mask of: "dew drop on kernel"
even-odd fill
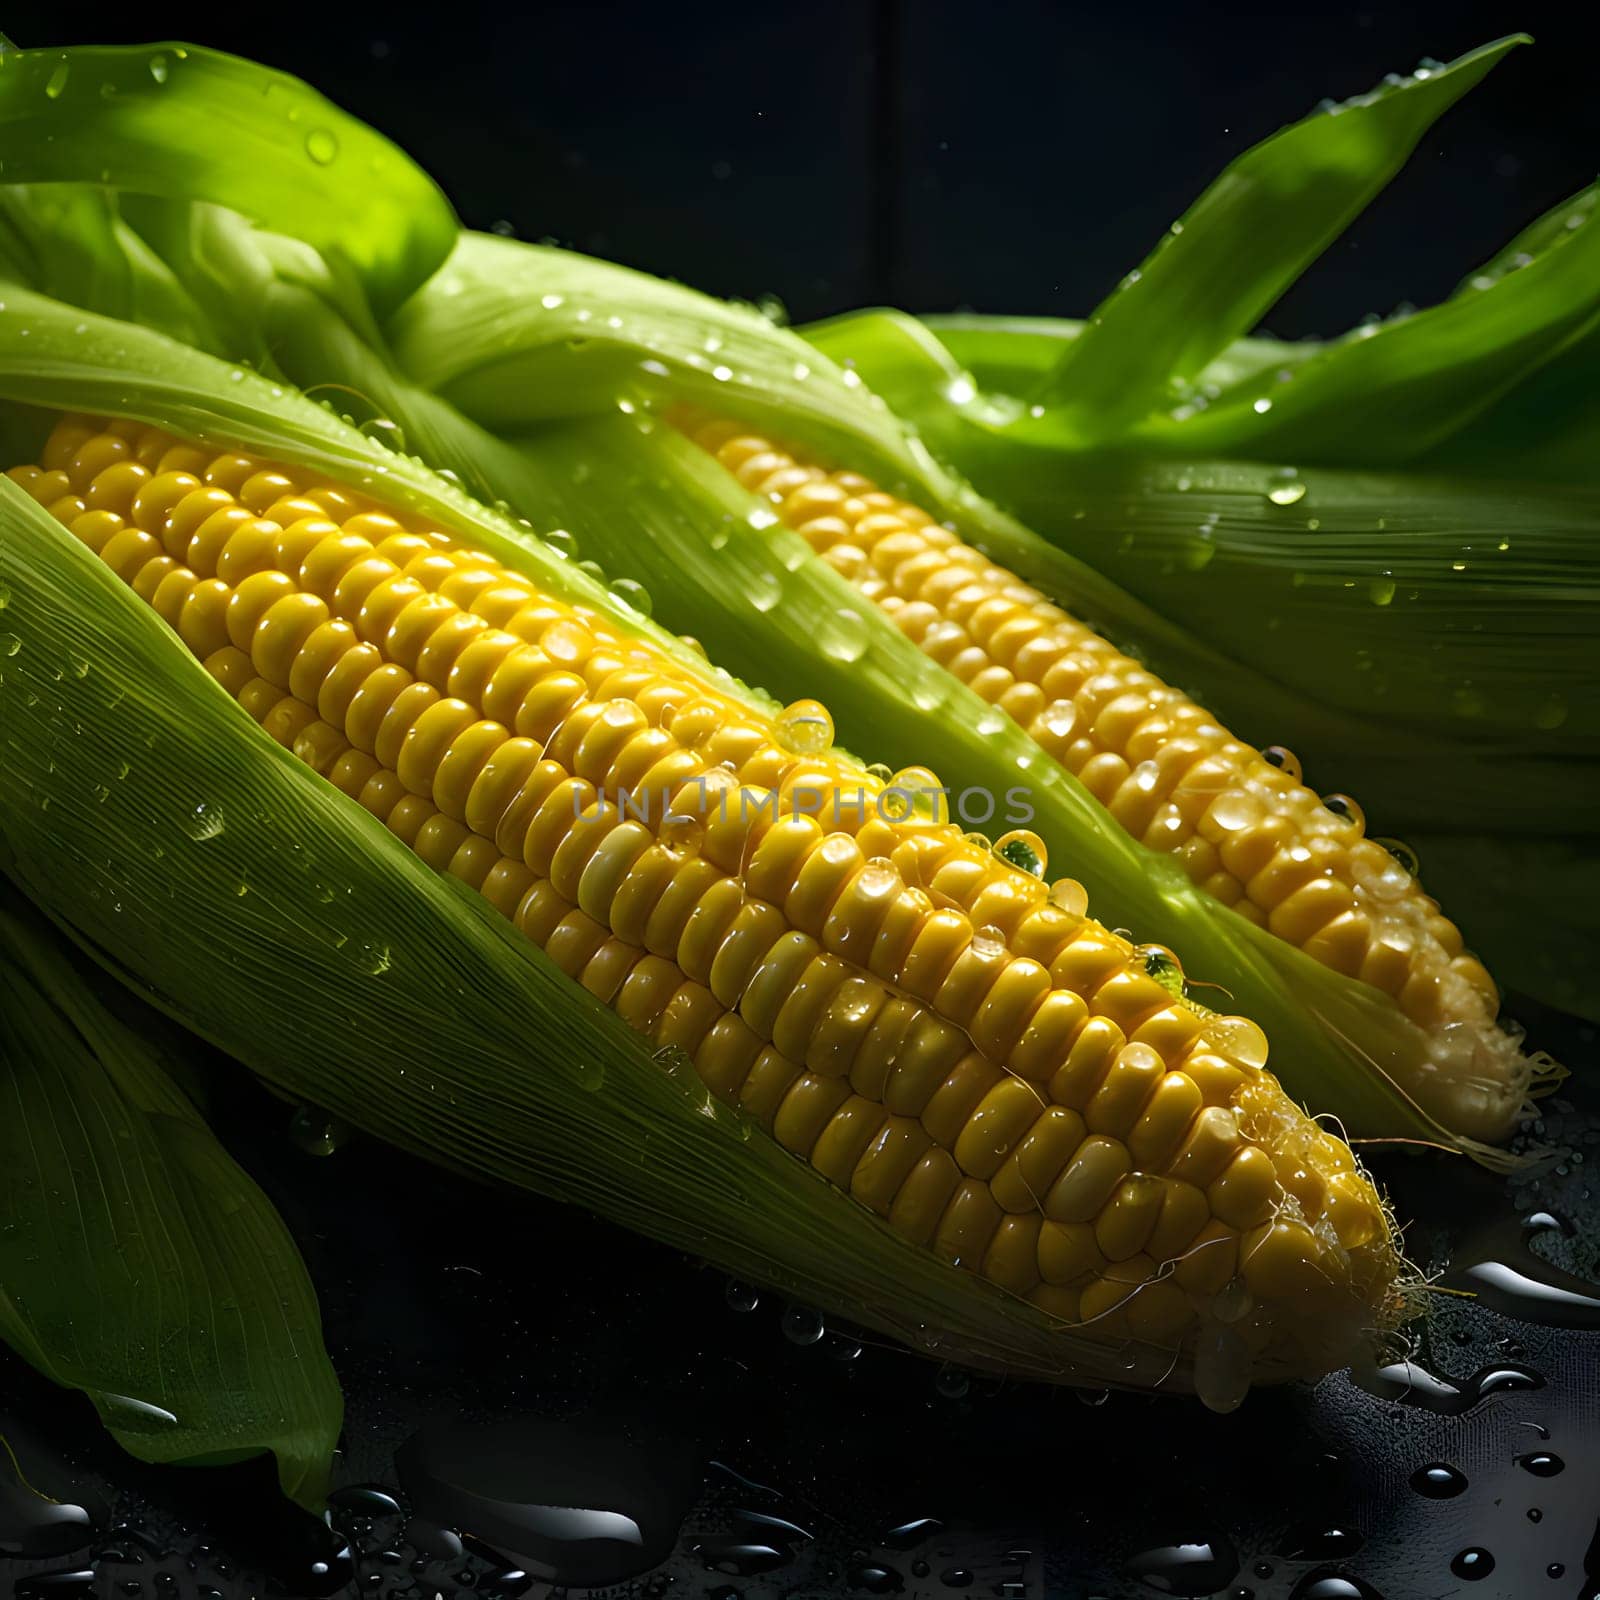
[[[1069,877],[1061,877],[1051,882],[1048,899],[1051,906],[1074,917],[1081,917],[1087,913],[1088,903],[1087,891],[1080,882]]]
[[[993,852],[1011,867],[1037,878],[1043,878],[1047,870],[1048,858],[1045,843],[1035,832],[1019,829],[1007,833],[995,842]]]
[[[806,699],[790,703],[779,715],[774,725],[778,742],[786,749],[798,754],[818,755],[832,747],[834,740],[834,726],[830,713],[819,701]]]

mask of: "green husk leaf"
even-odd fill
[[[1429,457],[1443,468],[1458,473],[1506,472],[1549,480],[1595,483],[1600,474],[1600,331],[1592,330],[1573,341],[1524,382],[1503,395]],[[1600,184],[1591,185],[1541,216],[1493,258],[1463,280],[1456,295],[1467,298],[1484,292],[1509,273],[1520,271],[1580,228],[1592,227],[1600,204]]]
[[[5,624],[19,645],[3,662],[0,701],[14,735],[0,755],[0,802],[23,886],[182,1022],[239,1057],[276,1087],[453,1169],[550,1193],[925,1349],[977,1364],[1103,1383],[1188,1386],[1188,1371],[1164,1353],[1127,1346],[1111,1352],[908,1242],[706,1092],[684,1057],[662,1057],[457,883],[434,874],[369,815],[271,741],[210,678],[162,622],[14,485],[0,482],[0,578],[12,593]],[[223,368],[200,372],[188,353],[169,349],[158,380],[147,345],[125,379],[128,401],[159,415],[166,395],[185,384],[193,391],[181,421],[213,406],[232,422],[248,414]],[[286,396],[284,436],[273,442],[265,415],[253,421],[251,443],[282,456],[306,452],[307,429]],[[458,529],[468,520],[443,484],[434,497]],[[271,1031],[259,1027],[262,995],[284,996]],[[382,452],[343,429],[347,461]]]
[[[158,329],[183,342],[212,349],[217,339],[207,316],[173,272],[125,221],[117,197],[104,190],[73,184],[0,186],[0,278],[51,294],[57,298]]]
[[[261,225],[296,236],[355,273],[375,307],[391,308],[435,270],[448,252],[456,230],[452,210],[438,187],[390,143],[298,80],[263,66],[199,46],[172,44],[7,51],[0,77],[0,134],[6,149],[4,176],[9,183],[91,182],[135,193],[224,203]]]
[[[314,1512],[322,1507],[343,1410],[339,1387],[323,1346],[315,1294],[293,1240],[267,1198],[225,1152],[173,1079],[158,1049],[106,1009],[54,933],[0,879],[0,1213],[0,1335],[53,1382],[85,1391],[116,1440],[138,1459],[165,1463],[272,1451],[284,1493]],[[111,900],[98,913],[121,914]]]
[[[1168,403],[1173,386],[1193,380],[1224,347],[1248,331],[1399,170],[1431,123],[1527,36],[1518,35],[1481,47],[1445,67],[1420,71],[1289,126],[1232,162],[1145,260],[1100,307],[1030,399],[1049,408],[1056,436],[1081,446],[1104,442]]]

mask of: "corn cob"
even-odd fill
[[[887,783],[834,751],[827,711],[810,701],[767,719],[592,610],[548,597],[489,557],[343,489],[237,453],[215,454],[138,423],[65,417],[34,465],[9,474],[153,608],[266,732],[380,820],[429,864],[474,888],[565,971],[663,1049],[687,1054],[705,1085],[901,1232],[1074,1327],[1181,1351],[1209,1338],[1197,1382],[1229,1392],[1254,1361],[1314,1373],[1392,1308],[1396,1261],[1382,1204],[1347,1148],[1301,1113],[1264,1069],[1266,1040],[1248,1021],[1211,1015],[1174,994],[1148,954],[1089,919],[1069,883],[1053,890],[938,818],[888,801],[935,780],[908,772]]]
[[[749,490],[771,500],[781,520],[803,536],[820,558],[881,607],[922,651],[1011,718],[1091,792],[1127,832],[1148,847],[1172,855],[1206,893],[1328,967],[1383,992],[1425,1033],[1429,1060],[1407,1091],[1456,1131],[1495,1139],[1522,1100],[1530,1072],[1514,1037],[1495,1026],[1499,995],[1490,976],[1409,869],[1405,850],[1367,837],[1360,806],[1346,795],[1320,796],[1304,785],[1297,758],[1282,746],[1259,751],[1232,736],[1212,715],[925,513],[852,471],[830,471],[731,421],[682,416],[679,424]]]

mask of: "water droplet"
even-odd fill
[[[64,60],[57,64],[47,81],[45,87],[46,96],[53,100],[59,98],[66,86],[70,75],[70,64]]]
[[[354,945],[352,952],[354,962],[361,971],[371,976],[379,976],[391,969],[391,953],[388,946],[380,942],[363,940]]]
[[[311,160],[320,166],[327,166],[335,161],[339,153],[339,143],[337,137],[331,130],[318,128],[307,133],[305,140],[305,149]]]
[[[1282,771],[1296,783],[1301,782],[1303,777],[1302,767],[1298,757],[1290,750],[1283,746],[1275,745],[1264,748],[1262,752],[1263,758],[1271,765]]]
[[[868,647],[868,625],[860,613],[850,608],[840,608],[821,623],[817,637],[818,646],[830,659],[846,664],[857,662],[865,655]]]
[[[813,700],[800,700],[789,705],[777,717],[774,728],[778,743],[784,748],[797,754],[818,755],[832,747],[835,734],[832,716],[820,702]]]
[[[1436,1463],[1420,1467],[1410,1478],[1411,1487],[1419,1494],[1432,1499],[1447,1499],[1459,1496],[1468,1486],[1468,1480],[1465,1474],[1455,1467],[1444,1463]]]
[[[905,1587],[903,1577],[895,1568],[873,1563],[852,1566],[848,1574],[848,1580],[852,1587],[872,1594],[888,1594],[901,1592]]]
[[[159,85],[167,83],[169,74],[169,65],[168,58],[163,54],[158,53],[149,59],[148,68],[151,78]]]
[[[974,1582],[974,1573],[969,1569],[953,1566],[940,1571],[940,1582],[948,1588],[966,1588]]]
[[[402,428],[395,422],[387,418],[374,418],[362,423],[359,432],[397,454],[406,454],[406,440]]]
[[[1197,1344],[1194,1361],[1194,1392],[1209,1410],[1224,1414],[1237,1410],[1248,1394],[1251,1382],[1251,1357],[1249,1347],[1238,1332],[1222,1323],[1212,1322],[1202,1329]],[[1220,1581],[1227,1582],[1231,1573]]]
[[[1269,398],[1263,397],[1253,402],[1252,410],[1259,415],[1264,415],[1272,409],[1272,402]]]
[[[1288,506],[1296,504],[1306,496],[1307,486],[1299,479],[1297,470],[1292,467],[1283,467],[1272,473],[1267,497],[1271,503],[1280,506]]]
[[[610,585],[611,591],[636,611],[645,616],[651,615],[652,605],[650,595],[643,585],[637,581],[629,578],[617,578]]]
[[[1478,1581],[1488,1577],[1494,1571],[1495,1563],[1492,1554],[1482,1547],[1470,1547],[1459,1552],[1450,1562],[1450,1570],[1457,1576],[1468,1581]]]
[[[781,1326],[784,1337],[796,1345],[807,1346],[818,1343],[826,1332],[823,1317],[813,1309],[800,1306],[789,1306],[782,1315]]]
[[[1067,699],[1060,699],[1051,703],[1039,714],[1039,722],[1045,732],[1055,739],[1065,740],[1071,737],[1078,723],[1079,713],[1074,701]]]
[[[184,821],[185,832],[197,842],[209,840],[221,834],[225,828],[225,822],[219,806],[200,801]]]
[[[347,1124],[308,1104],[298,1109],[292,1118],[289,1129],[290,1140],[299,1149],[310,1156],[325,1157],[335,1154],[350,1138],[351,1130]]]
[[[626,1437],[591,1425],[522,1417],[482,1426],[462,1423],[427,1428],[403,1444],[394,1459],[414,1516],[439,1528],[471,1528],[476,1538],[467,1548],[493,1562],[501,1551],[516,1551],[515,1564],[538,1571],[546,1583],[577,1588],[609,1588],[656,1567],[671,1551],[700,1484],[692,1452],[678,1443]]]
[[[1343,818],[1359,829],[1364,828],[1365,822],[1364,814],[1358,803],[1349,796],[1341,794],[1331,794],[1323,797],[1323,806],[1335,815]]]
[[[0,610],[4,610],[9,606],[11,598],[11,589],[4,583],[0,581]]]
[[[759,612],[765,614],[776,608],[782,597],[782,582],[775,572],[758,572],[749,579],[748,596],[751,604]]]
[[[1383,1600],[1378,1592],[1364,1581],[1348,1574],[1322,1569],[1311,1573],[1302,1578],[1291,1593],[1290,1600]]]
[[[22,650],[22,641],[17,635],[7,632],[0,632],[0,655],[10,658],[15,656]]]
[[[1239,1570],[1239,1559],[1230,1541],[1223,1536],[1202,1537],[1147,1549],[1130,1558],[1123,1566],[1124,1574],[1159,1592],[1180,1596],[1210,1596],[1234,1580]]]
[[[1393,601],[1396,591],[1396,585],[1392,577],[1384,576],[1370,579],[1367,588],[1368,598],[1375,605],[1382,607],[1387,606]]]
[[[880,1542],[885,1547],[898,1550],[911,1550],[930,1539],[943,1530],[943,1523],[936,1519],[928,1518],[918,1518],[896,1526],[882,1535]]]
[[[1229,833],[1252,828],[1262,820],[1266,809],[1264,803],[1254,795],[1244,790],[1232,790],[1219,795],[1209,807],[1209,819],[1217,827]]]
[[[1518,1456],[1516,1464],[1528,1473],[1541,1478],[1551,1478],[1559,1475],[1566,1468],[1562,1457],[1546,1452],[1536,1452]]]
[[[1213,1297],[1210,1309],[1216,1320],[1225,1324],[1237,1323],[1250,1314],[1254,1307],[1254,1298],[1243,1278],[1235,1276]]]
[[[1268,1056],[1268,1042],[1262,1029],[1253,1021],[1245,1017],[1232,1015],[1214,1017],[1204,1026],[1204,1035],[1211,1048],[1249,1068],[1260,1069],[1265,1066]]]
[[[1088,906],[1088,894],[1082,883],[1066,876],[1051,882],[1048,895],[1050,905],[1077,918],[1086,915]]]
[[[968,1373],[960,1367],[946,1363],[941,1366],[935,1376],[934,1386],[937,1393],[947,1399],[958,1400],[966,1397],[970,1388],[970,1378]]]
[[[1010,866],[1035,878],[1043,878],[1047,869],[1048,857],[1045,843],[1036,833],[1019,829],[1006,833],[994,843],[993,852]]]
[[[725,1287],[724,1294],[725,1301],[732,1310],[741,1314],[754,1311],[759,1306],[759,1293],[756,1288],[740,1281],[730,1279]]]

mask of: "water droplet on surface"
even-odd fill
[[[806,1346],[818,1343],[824,1335],[825,1325],[822,1316],[813,1309],[799,1306],[789,1306],[784,1312],[781,1323],[782,1331],[785,1338],[795,1345]]]
[[[395,453],[403,455],[406,451],[406,439],[402,428],[395,422],[387,418],[374,418],[361,423],[359,431],[365,436]]]
[[[166,56],[158,53],[150,58],[148,68],[151,78],[158,84],[165,84],[169,75],[169,64]]]
[[[1075,917],[1086,915],[1088,904],[1087,891],[1081,882],[1066,876],[1052,881],[1048,895],[1049,904],[1057,909]]]
[[[1217,1536],[1150,1548],[1130,1558],[1123,1566],[1123,1574],[1160,1593],[1187,1597],[1210,1596],[1234,1580],[1239,1570],[1238,1555],[1227,1538]]]
[[[737,1313],[748,1313],[754,1311],[759,1305],[759,1293],[756,1288],[740,1281],[730,1279],[725,1287],[724,1296],[727,1305]]]
[[[782,582],[776,574],[771,572],[760,572],[751,576],[748,582],[747,594],[751,604],[758,612],[765,614],[776,608],[782,597]]]
[[[1302,781],[1303,773],[1299,758],[1289,748],[1279,745],[1265,747],[1262,751],[1263,759],[1298,783]]]
[[[0,655],[10,658],[15,656],[22,650],[22,640],[17,635],[7,632],[0,632]]]
[[[395,1458],[401,1484],[417,1516],[444,1528],[468,1528],[508,1564],[555,1584],[598,1587],[622,1583],[666,1559],[699,1486],[691,1451],[675,1442],[642,1441],[592,1424],[529,1417],[483,1426],[460,1423],[425,1429],[402,1445]]]
[[[70,64],[63,59],[53,70],[45,85],[45,95],[52,100],[59,98],[64,91],[70,77]]]
[[[821,623],[817,636],[818,647],[831,659],[846,664],[857,662],[866,654],[868,647],[868,624],[860,613],[850,608],[840,608]]]
[[[873,1563],[851,1567],[847,1578],[853,1588],[872,1594],[888,1594],[901,1592],[905,1588],[904,1577],[895,1568]]]
[[[898,1550],[911,1550],[942,1531],[944,1525],[940,1520],[929,1518],[919,1518],[895,1526],[882,1535],[881,1542],[885,1547]]]
[[[941,1366],[935,1376],[934,1387],[937,1393],[944,1398],[953,1400],[965,1398],[970,1388],[970,1377],[965,1369],[947,1363]]]
[[[314,129],[307,133],[305,140],[305,148],[308,156],[316,165],[327,166],[334,162],[339,154],[339,143],[335,134],[329,129]]]
[[[35,1559],[64,1556],[87,1545],[96,1534],[93,1518],[83,1506],[47,1498],[27,1484],[18,1472],[10,1449],[0,1444],[0,1556]]]
[[[308,1104],[298,1109],[291,1120],[289,1134],[291,1142],[305,1154],[320,1157],[332,1156],[347,1143],[352,1133],[348,1124]]]
[[[1204,1028],[1204,1036],[1212,1048],[1245,1066],[1257,1069],[1264,1067],[1268,1056],[1268,1045],[1266,1037],[1260,1026],[1248,1018],[1237,1016],[1218,1016],[1207,1022]]]
[[[1047,870],[1048,854],[1043,840],[1035,833],[1019,829],[1006,833],[995,842],[992,852],[1010,866],[1035,878],[1042,878]]]
[[[1466,1581],[1479,1581],[1487,1577],[1494,1571],[1495,1563],[1492,1554],[1482,1547],[1470,1547],[1459,1552],[1450,1562],[1450,1571]]]
[[[1347,821],[1357,828],[1364,828],[1365,822],[1364,813],[1358,803],[1349,796],[1341,794],[1331,794],[1323,797],[1323,805],[1329,811]]]
[[[800,700],[790,704],[779,714],[774,725],[776,737],[782,747],[798,754],[821,754],[833,746],[835,732],[832,718],[826,707],[816,700]]]
[[[1291,1593],[1290,1600],[1384,1600],[1378,1591],[1364,1581],[1347,1574],[1328,1570],[1318,1570],[1304,1576]]]
[[[1258,797],[1243,790],[1222,793],[1211,804],[1208,815],[1211,822],[1217,827],[1228,832],[1235,832],[1254,827],[1265,815],[1265,805]]]
[[[1271,474],[1271,485],[1266,496],[1270,502],[1279,506],[1291,506],[1304,499],[1307,493],[1307,485],[1299,479],[1297,471],[1294,467],[1284,467]]]
[[[1551,1478],[1559,1475],[1565,1469],[1565,1463],[1561,1457],[1547,1452],[1535,1452],[1518,1456],[1516,1463],[1523,1470],[1537,1477],[1544,1478]]]
[[[1211,1312],[1217,1321],[1227,1324],[1237,1323],[1250,1314],[1254,1307],[1254,1297],[1242,1277],[1235,1277],[1216,1293],[1211,1302]]]
[[[215,838],[225,831],[225,822],[219,806],[206,802],[199,802],[184,822],[184,829],[191,839],[201,842]]]
[[[363,940],[354,944],[351,948],[352,960],[361,971],[370,976],[378,976],[389,971],[392,963],[390,948],[380,942]]]
[[[611,592],[645,617],[650,616],[652,611],[652,603],[649,593],[641,583],[629,578],[619,578],[612,581],[610,585]]]
[[[91,1569],[70,1570],[35,1574],[17,1579],[13,1600],[94,1600],[99,1588],[95,1572]]]
[[[1213,1322],[1202,1329],[1197,1342],[1194,1361],[1194,1385],[1196,1394],[1208,1410],[1223,1414],[1237,1410],[1248,1395],[1251,1382],[1251,1358],[1249,1348],[1239,1333],[1225,1324]],[[1220,1587],[1225,1578],[1211,1587]]]
[[[1412,1489],[1427,1498],[1436,1499],[1456,1498],[1468,1488],[1468,1480],[1465,1474],[1455,1467],[1444,1463],[1435,1463],[1420,1468],[1411,1475],[1410,1482]]]
[[[969,1569],[954,1566],[943,1569],[939,1576],[939,1581],[948,1588],[967,1588],[974,1582],[974,1573]]]

